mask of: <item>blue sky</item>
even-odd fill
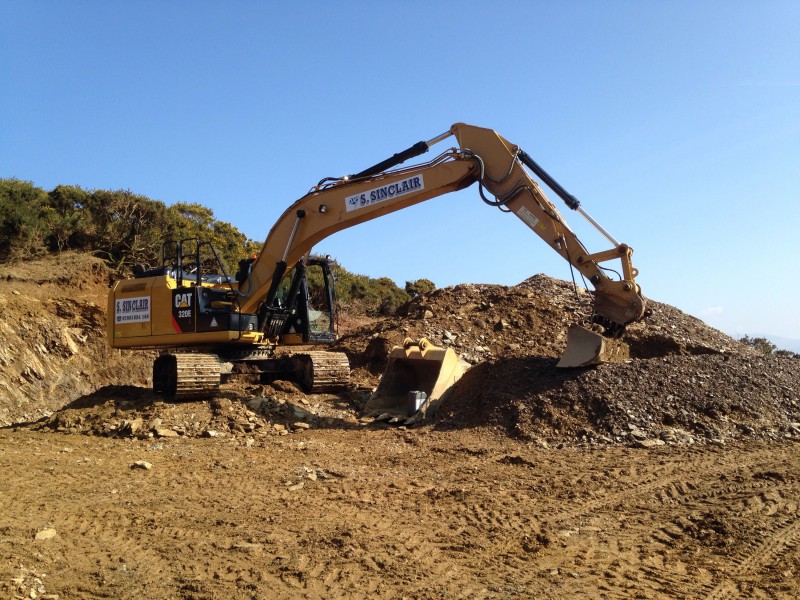
[[[282,211],[323,177],[353,173],[461,121],[494,129],[534,157],[618,240],[630,244],[645,296],[674,305],[731,334],[771,334],[800,339],[799,282],[793,272],[800,215],[800,5],[796,1],[710,2],[658,1],[473,2],[12,2],[0,0],[0,176],[31,181],[46,189],[65,183],[92,189],[125,189],[167,202],[200,202],[256,240],[263,239]],[[473,187],[332,236],[315,249],[335,256],[351,271],[376,276],[388,275],[398,282],[425,277],[442,286],[466,282],[514,284],[538,272],[569,280],[569,268],[517,219],[485,206]],[[592,251],[608,246],[581,223],[579,215],[563,211]]]

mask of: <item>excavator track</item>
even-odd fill
[[[158,357],[154,363],[153,370],[153,388],[155,392],[177,400],[196,398],[205,398],[213,396],[219,391],[220,381],[220,361],[218,356],[214,354],[190,353],[165,353]]]
[[[344,353],[320,351],[311,351],[300,354],[295,354],[291,357],[294,364],[294,371],[298,374],[301,384],[307,393],[322,393],[339,391],[349,385],[350,369],[348,358]]]

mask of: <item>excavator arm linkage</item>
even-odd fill
[[[253,264],[241,304],[242,312],[255,312],[262,303],[268,302],[277,285],[276,279],[309,253],[315,244],[336,232],[447,193],[478,183],[481,198],[488,204],[513,213],[546,243],[591,282],[595,289],[594,320],[605,328],[606,335],[617,337],[627,325],[643,318],[645,303],[635,279],[638,272],[632,265],[632,248],[617,242],[580,207],[580,202],[566,191],[526,153],[491,129],[456,123],[445,133],[427,142],[421,142],[355,175],[324,180],[286,210],[270,231],[260,255]],[[580,241],[525,166],[564,200],[568,207],[580,213],[612,243],[611,249],[590,253]],[[449,149],[428,162],[404,168],[390,170],[407,160],[424,153],[430,147],[452,135],[458,140],[459,149]],[[610,279],[600,262],[620,260],[622,279]],[[483,190],[488,190],[493,198],[486,196]]]

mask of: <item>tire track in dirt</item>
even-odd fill
[[[67,597],[174,597],[200,599],[268,597],[385,598],[395,597],[436,598],[688,597],[749,595],[750,588],[770,597],[797,586],[780,573],[795,566],[800,475],[795,446],[745,446],[654,449],[551,450],[464,435],[417,437],[414,445],[397,441],[413,434],[388,432],[371,434],[324,432],[260,442],[250,449],[229,441],[121,442],[23,433],[3,448],[2,458],[15,498],[7,505],[17,521],[0,531],[0,559],[11,557],[49,574],[48,592]],[[44,544],[33,544],[31,536],[42,525],[54,525],[60,536]],[[131,462],[144,457],[154,464],[150,471],[130,469]],[[42,444],[25,446],[26,439],[42,439]],[[35,563],[33,551],[41,553],[46,562]],[[58,454],[66,442],[75,452]]]
[[[707,484],[695,488],[691,494],[681,494],[679,501],[684,514],[654,532],[653,539],[664,555],[687,552],[689,547],[695,561],[704,554],[698,554],[698,542],[705,545],[708,565],[716,564],[713,573],[722,573],[725,579],[740,580],[757,569],[747,566],[754,561],[761,567],[773,564],[775,555],[797,544],[797,531],[792,529],[791,538],[784,546],[784,531],[797,517],[797,503],[790,499],[798,497],[798,482],[782,483],[785,479],[780,475],[774,480],[757,469],[763,465],[775,466],[781,461],[774,455],[741,463],[727,473],[716,473],[717,479],[708,479]],[[672,585],[667,589],[671,593],[679,593],[688,589],[697,589],[698,595],[717,594],[723,599],[738,590],[723,582],[715,587],[711,580],[698,587],[696,580],[683,578],[675,581],[659,570],[656,579]],[[752,550],[757,540],[749,532],[757,527],[750,522],[758,524],[759,537],[767,534],[767,539],[756,550]]]
[[[670,571],[676,565],[665,562],[675,540],[685,534],[672,521],[675,504],[688,507],[703,505],[727,494],[731,499],[729,480],[740,479],[773,457],[773,451],[762,449],[736,461],[709,460],[707,447],[688,451],[689,459],[678,462],[665,462],[649,469],[640,469],[633,465],[626,465],[627,481],[640,476],[644,481],[614,492],[596,486],[581,490],[568,490],[570,494],[581,494],[558,503],[537,503],[538,482],[520,486],[510,491],[505,489],[514,478],[496,474],[506,484],[481,480],[467,496],[456,489],[432,489],[427,491],[429,499],[442,505],[442,509],[452,514],[449,530],[442,532],[442,539],[450,541],[449,549],[458,548],[460,534],[469,539],[482,539],[508,576],[507,580],[523,587],[533,585],[542,572],[531,571],[531,557],[543,558],[552,553],[547,544],[565,539],[576,548],[566,554],[585,569],[608,569],[612,580],[618,576],[623,582],[634,570],[643,555],[661,563],[639,570],[644,579],[640,584],[665,593],[698,588],[697,577],[691,574]],[[626,530],[626,539],[631,548],[621,554],[628,557],[618,561],[615,569],[610,557],[587,549],[588,538],[602,549],[608,544],[596,527],[585,527],[585,517],[612,514],[622,507],[628,512],[645,513],[654,509],[654,514],[634,530]],[[487,464],[502,465],[511,472],[536,473],[535,458],[522,454],[491,454],[484,456],[481,470],[488,470]],[[487,568],[485,547],[480,561],[463,551],[461,565],[474,569]],[[757,481],[745,490],[739,489],[737,498],[747,498],[762,490],[763,484]],[[580,526],[570,526],[576,520],[582,521]],[[659,507],[665,509],[666,516],[662,517]]]
[[[369,530],[369,535],[358,542],[348,535],[348,544],[354,546],[348,551],[358,556],[359,576],[351,575],[346,582],[338,582],[341,564],[335,556],[326,567],[333,570],[324,578],[329,582],[324,591],[329,593],[345,591],[347,586],[354,586],[359,589],[380,587],[391,581],[401,580],[403,590],[412,597],[428,597],[439,581],[455,584],[462,590],[463,597],[480,596],[481,587],[475,584],[481,577],[465,560],[469,555],[460,531],[453,531],[452,525],[436,516],[436,510],[418,512],[413,508],[431,499],[439,511],[448,513],[448,494],[422,483],[407,490],[395,490],[394,494],[376,494],[373,490],[386,489],[384,485],[376,484],[374,476],[364,481],[342,483],[341,493],[357,513],[342,512],[343,518],[347,520],[350,529]]]
[[[25,513],[11,508],[18,517],[16,526],[35,531],[41,529],[40,523],[45,523],[57,531],[57,536],[43,545],[21,547],[17,551],[34,565],[44,560],[48,564],[47,571],[50,575],[57,574],[61,571],[68,571],[72,577],[83,573],[81,589],[63,590],[67,597],[74,593],[76,597],[95,598],[106,598],[110,597],[131,598],[146,596],[145,590],[160,590],[160,578],[152,575],[152,565],[159,565],[159,570],[167,569],[169,565],[154,548],[151,540],[143,539],[137,534],[131,518],[115,510],[86,510],[79,513],[60,511],[58,506],[52,504],[45,507],[39,507],[25,518]],[[98,569],[97,565],[109,560],[113,566],[109,569]],[[63,555],[72,557],[67,563],[62,559]]]
[[[455,452],[461,460],[439,462],[434,472],[428,471],[428,464],[417,465],[412,461],[386,461],[392,467],[388,473],[342,465],[336,467],[345,477],[339,480],[335,494],[340,512],[350,529],[369,528],[368,539],[356,545],[350,537],[347,543],[356,546],[352,551],[369,556],[361,570],[360,588],[370,582],[394,581],[402,589],[412,597],[430,597],[443,582],[449,582],[440,592],[450,598],[455,588],[462,597],[484,597],[489,595],[483,582],[488,562],[509,572],[504,578],[511,584],[520,585],[508,566],[516,564],[517,537],[502,513],[513,513],[513,497],[504,498],[499,513],[488,507],[492,499],[490,484],[465,467],[462,453]],[[331,569],[341,568],[341,562],[336,557],[326,560]],[[530,568],[530,562],[518,566]],[[371,561],[379,563],[377,570]],[[394,481],[406,482],[397,486]]]
[[[800,541],[800,522],[796,522],[796,517],[792,517],[792,522],[785,522],[778,526],[776,531],[760,544],[756,545],[755,549],[744,557],[736,557],[732,561],[736,567],[731,573],[726,573],[726,579],[715,586],[709,586],[708,599],[719,600],[740,596],[739,585],[733,579],[752,574],[759,569],[773,565],[786,551],[795,549]]]
[[[210,493],[211,500],[202,497],[187,501],[181,498],[182,483],[174,468],[174,457],[163,454],[158,455],[156,469],[149,472],[130,470],[131,460],[124,458],[110,469],[96,453],[83,458],[57,451],[46,453],[20,450],[17,454],[27,460],[14,460],[10,464],[29,472],[42,472],[39,486],[31,486],[26,493],[14,494],[5,503],[9,513],[15,515],[14,528],[34,532],[45,526],[55,528],[57,537],[33,547],[23,546],[17,550],[18,555],[33,564],[44,562],[50,578],[65,581],[82,581],[78,588],[67,584],[55,590],[66,597],[97,598],[132,598],[169,596],[175,581],[184,581],[199,594],[214,589],[215,585],[197,584],[196,579],[212,579],[219,571],[219,549],[230,551],[235,543],[225,536],[226,527],[217,534],[216,522],[191,517],[194,509],[202,515],[214,514],[214,506],[226,508]],[[165,504],[152,500],[160,491],[175,495]],[[42,490],[52,490],[58,488],[58,495],[48,495]],[[16,473],[17,478],[24,478],[27,473]],[[68,563],[63,560],[63,555],[72,557]],[[238,566],[235,560],[228,563]]]
[[[554,524],[575,519],[603,508],[613,508],[620,505],[630,506],[634,500],[649,500],[653,497],[668,498],[673,502],[684,503],[686,497],[698,492],[706,485],[714,483],[720,476],[747,469],[761,463],[766,459],[774,459],[774,450],[765,449],[758,452],[749,453],[743,462],[708,465],[708,459],[698,452],[698,457],[691,460],[671,463],[668,468],[653,469],[645,475],[646,480],[626,489],[602,495],[595,499],[582,502],[578,508],[564,511],[545,517],[546,522]]]
[[[717,563],[714,572],[721,572],[728,576],[731,564],[735,567],[743,558],[740,550],[731,555],[732,549],[727,545],[717,546],[727,542],[726,529],[729,522],[756,517],[772,517],[784,502],[760,501],[766,495],[792,498],[797,492],[796,486],[785,485],[765,491],[764,481],[756,480],[741,481],[736,485],[726,485],[704,489],[694,498],[686,496],[681,499],[683,514],[675,518],[673,510],[664,514],[672,521],[658,526],[657,508],[653,510],[656,523],[652,532],[652,550],[666,559],[680,560],[690,547],[694,558]],[[698,595],[704,596],[715,589],[713,581],[699,582],[696,576],[675,578],[673,573],[661,569],[648,572],[653,580],[666,585],[664,592],[672,594],[685,593],[687,589],[697,589]],[[749,572],[737,569],[736,578]],[[698,552],[698,541],[706,552]],[[742,535],[734,531],[730,534],[738,538]],[[716,533],[714,527],[721,527],[720,533]],[[748,538],[744,538],[747,544],[754,543]],[[647,544],[643,541],[642,547],[647,549]],[[724,565],[719,564],[720,559],[724,559]]]
[[[768,502],[763,504],[767,509],[764,514],[772,520],[765,522],[764,518],[759,521],[758,537],[750,537],[743,539],[741,545],[729,559],[733,568],[726,570],[723,581],[714,586],[707,586],[708,597],[719,600],[736,596],[740,593],[739,586],[735,581],[740,581],[748,576],[761,574],[769,567],[775,567],[786,552],[796,550],[800,544],[800,523],[797,504],[794,499],[800,494],[800,485],[782,486],[783,489],[775,489]],[[752,516],[752,504],[742,511],[740,515]],[[776,494],[781,500],[775,499]]]
[[[695,457],[685,461],[664,464],[642,474],[644,481],[638,485],[580,502],[580,506],[548,514],[546,508],[542,513],[541,529],[546,530],[562,527],[557,536],[570,538],[566,545],[575,544],[571,556],[576,565],[606,569],[609,580],[623,583],[638,571],[638,585],[663,594],[685,594],[687,590],[704,589],[696,573],[688,573],[680,559],[672,556],[674,548],[686,535],[687,523],[675,522],[675,505],[680,506],[683,513],[702,512],[703,507],[736,504],[755,510],[753,498],[785,491],[770,486],[762,479],[752,477],[759,468],[775,463],[774,449],[763,449],[736,460],[708,461],[707,450],[691,453]],[[581,538],[596,531],[597,527],[568,527],[573,522],[589,515],[594,519],[618,511],[643,515],[634,529],[623,532],[629,547],[612,561],[602,557],[602,552],[589,552]],[[501,514],[506,528],[519,531],[530,527],[531,523],[515,516],[508,506],[479,504],[473,510],[477,526],[497,527]],[[764,503],[764,513],[776,510]],[[602,548],[604,542],[595,539],[593,545]],[[599,493],[596,488],[585,493],[589,496]],[[642,566],[648,560],[655,564]],[[794,489],[786,486],[786,493]],[[630,472],[635,478],[635,469]]]

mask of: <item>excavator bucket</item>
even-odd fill
[[[435,346],[425,338],[415,341],[407,337],[402,346],[395,346],[389,354],[388,364],[377,388],[366,404],[364,411],[366,416],[377,416],[388,415],[403,419],[413,416],[423,405],[429,406],[434,402],[463,375],[464,371],[458,356],[453,350]]]
[[[595,332],[574,323],[568,330],[567,337],[567,346],[556,367],[568,368],[588,366],[608,362],[621,362],[628,357],[627,347],[623,342],[606,338]]]

